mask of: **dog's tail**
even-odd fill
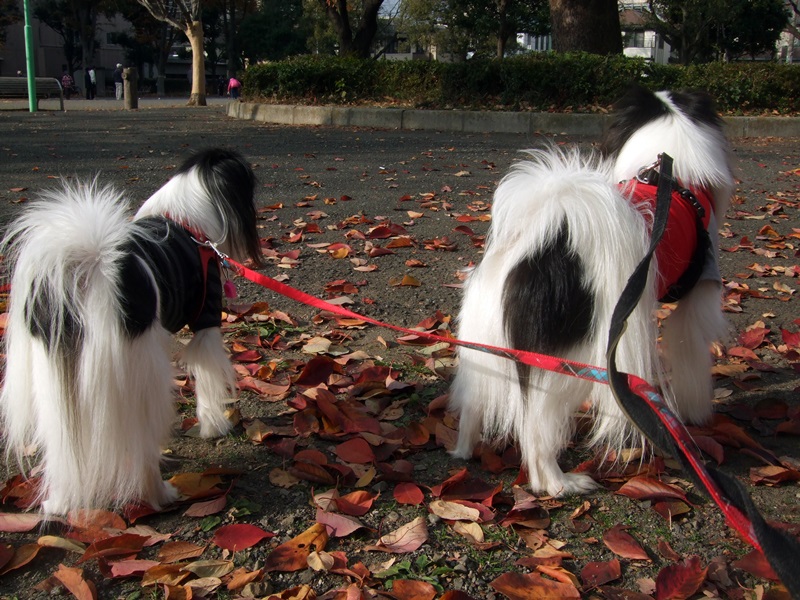
[[[121,319],[120,268],[121,249],[131,230],[126,203],[115,190],[92,183],[69,183],[46,193],[9,227],[2,245],[13,269],[6,341],[6,374],[0,404],[7,446],[23,468],[26,455],[35,447],[42,459],[41,499],[46,513],[65,513],[73,509],[120,505],[139,497],[157,497],[149,487],[156,484],[151,473],[139,472],[149,465],[158,465],[159,442],[167,438],[173,407],[142,402],[154,390],[171,388],[172,376],[166,354],[169,335],[160,327],[153,327],[131,340]],[[142,362],[155,363],[150,377],[140,377]],[[147,430],[159,421],[167,431]],[[144,430],[148,440],[138,439]]]
[[[629,277],[648,248],[649,234],[645,216],[625,199],[612,181],[610,166],[597,157],[583,155],[577,151],[531,150],[529,160],[519,162],[501,182],[495,194],[492,230],[487,245],[487,256],[498,245],[510,254],[504,262],[510,269],[505,277],[504,306],[506,336],[514,346],[546,353],[604,367],[611,314]],[[618,368],[652,381],[656,372],[656,325],[651,313],[656,294],[651,283],[630,321],[617,353]],[[594,426],[592,440],[622,447],[633,434],[607,387],[597,385],[593,394]],[[522,365],[518,369],[520,384],[524,386],[531,376],[530,367]]]

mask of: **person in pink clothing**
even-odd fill
[[[229,96],[233,99],[238,99],[241,86],[241,82],[238,81],[235,77],[231,77],[228,83],[227,90]]]

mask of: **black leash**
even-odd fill
[[[619,372],[616,363],[616,349],[626,328],[627,320],[638,304],[647,282],[651,260],[666,229],[673,189],[681,189],[672,176],[672,157],[662,153],[659,158],[657,179],[658,183],[656,203],[650,247],[630,277],[613,313],[609,334],[607,353],[609,384],[622,411],[650,442],[664,452],[678,459],[698,487],[716,502],[729,522],[736,525],[737,530],[750,532],[772,567],[793,598],[800,599],[800,541],[786,532],[768,524],[757,509],[741,483],[710,465],[698,465],[691,453],[691,436],[658,397],[652,402],[646,402],[632,390],[627,375]]]

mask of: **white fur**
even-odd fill
[[[516,164],[496,189],[484,257],[466,281],[457,335],[460,339],[508,348],[503,318],[503,289],[510,270],[555,237],[563,220],[568,224],[569,242],[564,252],[575,252],[584,263],[586,283],[594,299],[593,336],[566,352],[564,358],[603,367],[606,363],[607,336],[612,312],[627,281],[649,246],[649,231],[644,216],[620,192],[616,182],[630,178],[665,151],[675,159],[675,171],[686,183],[700,181],[711,189],[720,211],[724,211],[734,186],[723,139],[712,129],[700,131],[681,115],[672,115],[635,133],[612,164],[578,152],[555,149],[531,151],[529,160]],[[492,442],[512,440],[518,442],[532,490],[557,495],[584,493],[597,486],[589,474],[563,473],[556,460],[573,435],[573,416],[577,408],[592,394],[594,423],[589,443],[620,448],[632,440],[641,443],[641,437],[623,416],[609,387],[534,368],[526,391],[521,390],[514,361],[466,348],[459,349],[460,365],[450,391],[450,406],[460,414],[460,430],[454,455],[470,459],[475,444],[482,439]],[[666,368],[674,374],[666,399],[683,419],[700,423],[711,415],[710,343],[724,332],[719,283],[702,280],[682,302],[664,327],[665,365],[659,359],[656,322],[651,312],[656,304],[655,263],[641,301],[631,316],[617,351],[617,368],[658,384]]]
[[[6,371],[0,407],[7,448],[25,470],[24,448],[35,443],[42,461],[41,499],[43,511],[50,516],[92,507],[121,507],[133,501],[144,501],[157,509],[175,501],[178,491],[162,480],[159,467],[162,448],[171,437],[175,416],[171,334],[157,322],[136,338],[126,334],[122,323],[116,264],[122,243],[130,236],[131,227],[124,199],[114,189],[93,184],[72,183],[46,193],[9,227],[3,244],[14,267],[6,337]],[[236,392],[236,380],[217,327],[199,331],[184,352],[183,360],[196,381],[198,412],[203,437],[223,436],[231,427],[224,414],[225,405]],[[170,213],[223,242],[228,234],[222,213],[206,198],[191,171],[172,180],[139,210],[139,216]],[[65,323],[64,304],[72,302],[83,334],[67,353],[53,350],[29,331],[25,307],[39,297],[50,298],[53,322]]]

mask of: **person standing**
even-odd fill
[[[122,64],[117,63],[116,67],[113,73],[113,82],[114,80],[116,99],[119,100],[123,100],[123,83]]]
[[[86,69],[84,77],[85,91],[87,100],[91,100],[95,98],[96,92],[96,75],[94,67],[91,66]]]
[[[74,87],[74,81],[68,70],[67,66],[63,64],[61,80],[62,89],[64,94],[65,99],[69,100],[71,96],[73,85]]]

